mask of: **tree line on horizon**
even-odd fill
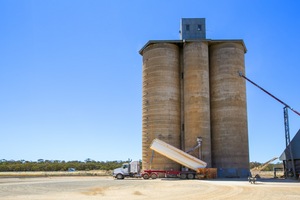
[[[4,172],[7,171],[67,171],[72,168],[73,169],[80,171],[101,170],[111,170],[116,168],[121,167],[122,163],[127,162],[125,161],[97,161],[90,159],[86,159],[84,162],[75,160],[76,161],[52,160],[46,160],[40,159],[36,161],[14,160],[7,160],[4,159],[0,160],[0,171]]]
[[[96,161],[88,158],[84,162],[75,160],[76,161],[52,160],[48,160],[40,159],[36,161],[14,160],[6,160],[4,159],[0,160],[0,172],[11,171],[67,171],[72,168],[79,171],[102,170],[112,170],[116,168],[121,167],[123,163],[127,162],[129,161],[120,161],[122,160],[116,161]],[[278,163],[274,164],[270,163],[263,171],[273,171],[273,168],[283,167],[282,163]],[[250,169],[261,166],[264,163],[256,162],[250,162]]]

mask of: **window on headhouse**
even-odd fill
[[[198,25],[197,28],[198,31],[201,31],[202,30],[202,26],[200,25]]]
[[[189,31],[190,29],[190,25],[188,23],[186,26],[186,31]]]

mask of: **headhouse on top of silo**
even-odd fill
[[[180,40],[199,39],[206,39],[206,33],[205,18],[183,18],[181,19],[180,30]]]

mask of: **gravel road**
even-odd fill
[[[141,179],[135,179],[115,180],[109,177],[45,177],[43,178],[0,178],[0,200],[71,200],[110,199],[134,200],[137,199],[154,199],[179,200],[187,199],[191,200],[195,199],[226,199],[230,200],[241,199],[258,200],[267,199],[290,200],[300,199],[300,182],[296,181],[276,180],[270,180],[258,181],[257,184],[251,184],[245,180],[235,180],[231,179],[223,180],[190,180],[168,179],[145,180]]]

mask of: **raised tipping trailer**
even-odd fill
[[[187,178],[190,179],[197,178],[201,178],[206,175],[205,174],[207,170],[202,169],[207,166],[207,163],[190,155],[187,153],[177,148],[158,139],[154,139],[150,147],[150,149],[151,149],[164,156],[192,170],[187,171],[167,170],[144,170],[142,177],[145,179],[151,178],[153,179],[157,178],[160,174],[164,174],[166,178],[167,177],[179,177],[183,179]]]
[[[126,177],[133,177],[137,178],[142,177],[145,179],[149,179],[150,178],[154,179],[158,178],[161,173],[166,177],[178,177],[182,179],[192,179],[196,178],[201,179],[209,179],[216,178],[217,172],[216,168],[206,168],[207,163],[201,160],[196,158],[181,150],[158,139],[154,139],[150,147],[151,149],[164,156],[188,168],[190,170],[184,170],[180,171],[176,170],[157,170],[147,169],[142,172],[141,173],[139,161],[133,161],[128,163],[124,163],[121,167],[113,170],[113,177],[117,179],[123,179]]]

